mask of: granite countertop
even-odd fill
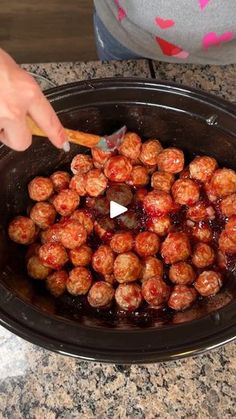
[[[222,418],[236,418],[236,341],[201,356],[165,363],[138,366],[114,365],[87,362],[52,353],[29,343],[0,327],[1,360],[0,365],[0,419],[57,419],[71,419],[75,418],[92,419],[123,419],[186,418],[191,419]],[[206,90],[236,103],[236,65],[231,65],[226,67],[214,66],[174,65],[140,60],[136,61],[105,63],[96,62],[82,63],[55,63],[24,65],[27,70],[47,78],[40,81],[42,88],[51,87],[47,80],[56,85],[89,78],[114,76],[155,77],[161,80],[169,80]]]

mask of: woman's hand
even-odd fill
[[[32,141],[32,137],[29,129],[26,123],[26,114],[30,115],[32,118],[45,133],[49,139],[56,147],[61,148],[67,141],[66,133],[51,105],[43,94],[36,82],[27,72],[20,68],[16,63],[7,53],[0,49],[0,141],[9,147],[18,151],[22,151],[29,147]]]

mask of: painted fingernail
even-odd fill
[[[69,152],[70,150],[70,145],[68,141],[66,141],[65,143],[64,141],[63,147],[62,147],[65,152]]]

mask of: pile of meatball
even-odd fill
[[[143,142],[137,134],[128,132],[117,152],[105,152],[97,148],[91,149],[91,154],[77,154],[71,162],[71,172],[57,171],[49,177],[36,176],[28,185],[28,192],[32,203],[27,216],[19,215],[10,222],[8,232],[10,239],[19,244],[28,246],[26,257],[28,276],[35,280],[43,281],[52,295],[58,298],[67,292],[75,297],[86,296],[89,305],[96,309],[114,308],[123,311],[134,311],[141,308],[183,310],[191,306],[200,297],[210,297],[218,293],[226,277],[229,261],[236,252],[236,174],[234,170],[218,167],[216,159],[206,156],[197,156],[186,166],[183,151],[174,147],[164,148],[156,138]],[[113,219],[109,217],[109,201],[114,201],[128,208],[127,212]]]

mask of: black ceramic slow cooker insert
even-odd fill
[[[28,201],[26,184],[36,175],[47,175],[58,169],[67,167],[75,153],[87,152],[86,148],[73,145],[68,154],[56,149],[46,140],[35,138],[31,147],[23,153],[14,152],[4,146],[0,148],[1,198],[0,213],[0,263],[1,267],[0,282],[0,324],[22,337],[32,342],[54,351],[86,359],[120,363],[142,363],[173,359],[202,352],[234,339],[236,335],[236,310],[234,269],[231,277],[220,293],[203,304],[194,306],[189,310],[168,319],[151,319],[134,322],[130,322],[123,318],[115,322],[112,318],[86,313],[76,316],[76,302],[71,300],[60,303],[42,291],[26,276],[23,251],[8,239],[6,232],[8,222],[13,216],[24,212]],[[158,138],[166,146],[172,145],[181,148],[189,159],[197,154],[206,154],[216,158],[220,165],[236,169],[236,106],[203,92],[192,89],[145,79],[101,79],[61,86],[47,91],[46,95],[57,112],[64,126],[102,135],[111,133],[125,123],[129,130],[137,132],[143,139]]]

